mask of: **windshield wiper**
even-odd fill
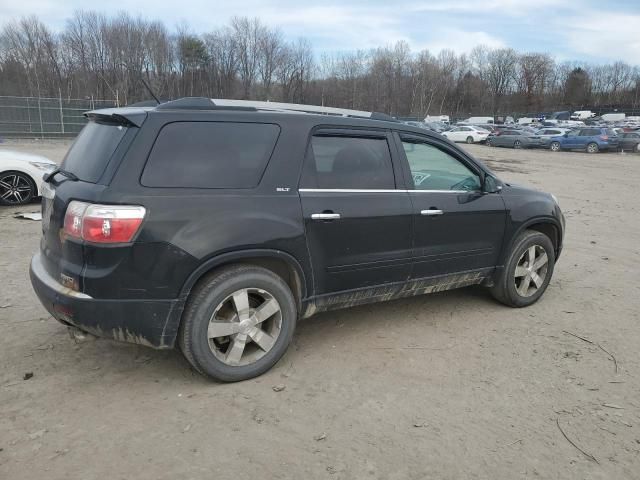
[[[43,181],[46,183],[50,183],[50,182],[56,174],[60,174],[68,178],[69,180],[74,181],[79,181],[78,177],[74,174],[63,169],[59,167],[58,167],[51,172],[43,176]]]

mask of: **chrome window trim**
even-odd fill
[[[298,193],[442,193],[463,194],[474,193],[474,191],[460,190],[417,190],[395,189],[322,189],[300,188]]]

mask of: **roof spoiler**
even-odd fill
[[[119,125],[141,127],[147,116],[147,109],[139,108],[128,108],[111,108],[89,111],[83,114],[85,117],[91,120],[114,123]]]

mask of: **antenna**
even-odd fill
[[[143,77],[143,73],[139,71],[139,76],[137,76],[137,79],[142,83],[145,88],[156,102],[159,106],[161,104],[160,100],[159,100],[150,87],[146,82]],[[127,65],[123,62],[122,61],[119,65],[124,68],[127,69]]]
[[[153,98],[157,103],[159,106],[161,103],[154,93],[150,87],[146,82],[141,74],[139,78],[142,83],[146,89]]]

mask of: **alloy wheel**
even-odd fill
[[[13,204],[17,205],[27,202],[33,195],[33,187],[26,177],[17,173],[10,173],[0,177],[0,199],[9,204]]]
[[[532,245],[524,251],[517,262],[514,274],[514,281],[516,290],[521,297],[529,297],[535,294],[544,284],[548,269],[548,256],[544,248],[539,245]]]
[[[517,139],[514,143],[514,149],[520,149],[521,147],[521,142],[518,140]]]
[[[598,145],[595,143],[589,143],[587,147],[587,152],[590,153],[597,153],[598,151]]]
[[[280,305],[274,297],[265,290],[254,288],[245,288],[234,292],[223,300],[216,308],[210,319],[207,334],[210,348],[212,352],[220,361],[230,366],[242,366],[254,363],[268,353],[274,346],[280,334],[282,327],[282,314]]]
[[[560,149],[560,144],[557,142],[552,142],[550,146],[550,149],[555,152],[559,151]]]

